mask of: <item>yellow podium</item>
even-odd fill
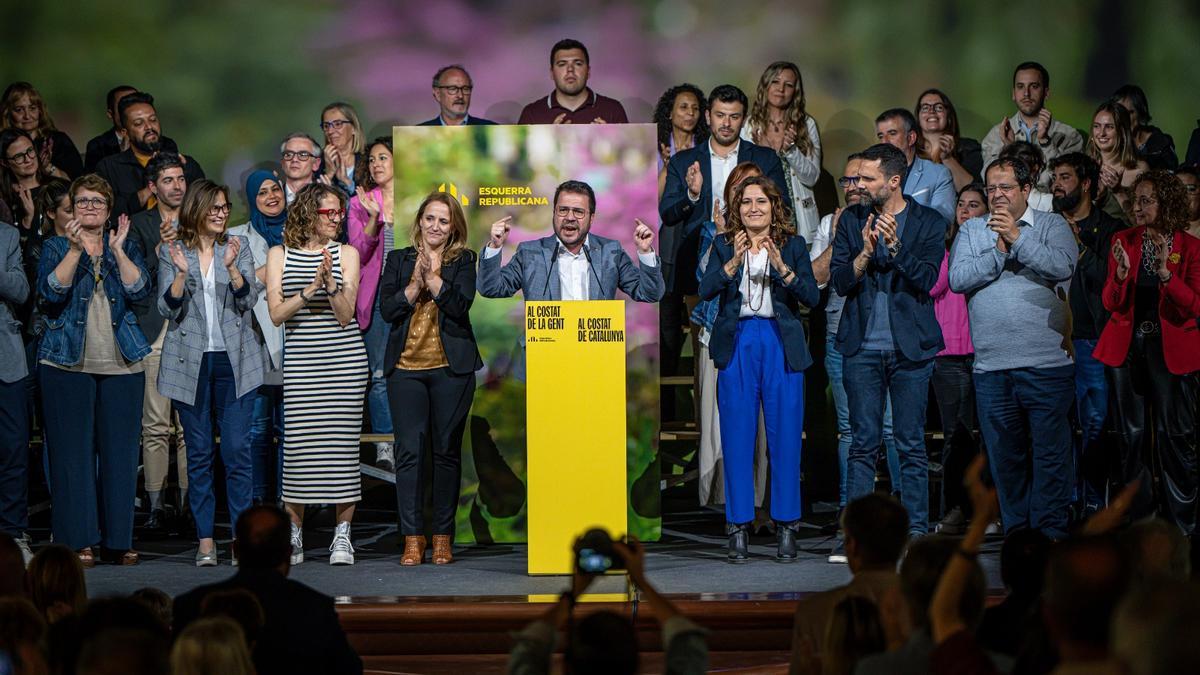
[[[625,535],[627,523],[627,479],[625,305],[624,301],[550,301],[525,303],[526,331],[527,420],[528,574],[570,574],[574,566],[572,547],[575,538],[592,527],[606,528],[614,538]]]

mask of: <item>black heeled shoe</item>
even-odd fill
[[[777,543],[777,552],[775,560],[782,563],[791,563],[798,560],[796,541],[797,530],[795,524],[790,524],[776,523]]]
[[[740,564],[748,562],[749,557],[748,550],[749,531],[747,525],[730,526],[727,562],[734,564]]]

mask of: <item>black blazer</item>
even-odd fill
[[[114,193],[115,202],[110,211],[110,222],[115,224],[121,214],[131,216],[146,209],[138,199],[137,193],[147,186],[145,170],[139,163],[131,148],[105,158],[98,163],[96,172],[110,184]],[[189,185],[205,177],[204,171],[194,158],[187,156],[183,166],[184,176]]]
[[[88,141],[86,148],[83,169],[85,173],[94,173],[100,161],[109,156],[121,153],[122,149],[115,128],[110,128]],[[160,136],[160,147],[162,151],[178,152],[176,141],[164,136]]]
[[[796,234],[787,240],[780,251],[782,259],[796,273],[791,284],[784,284],[774,267],[768,267],[774,316],[781,335],[788,367],[794,371],[803,371],[812,364],[799,308],[800,304],[810,309],[818,303],[820,295],[812,270],[807,244],[802,236]],[[734,353],[736,333],[742,301],[740,286],[746,267],[745,262],[734,277],[726,276],[724,265],[732,258],[733,248],[719,233],[714,239],[705,274],[699,285],[699,295],[703,301],[720,295],[720,305],[713,327],[709,345],[711,357],[717,367],[723,369],[728,366]]]
[[[671,235],[663,231],[664,241],[661,254],[667,292],[690,294],[696,291],[696,272],[699,260],[699,224],[712,219],[712,184],[710,154],[710,146],[707,141],[697,146],[678,152],[667,165],[667,177],[659,207],[662,229],[677,228]],[[738,162],[753,161],[767,178],[771,179],[790,206],[790,191],[778,153],[768,148],[741,139],[738,151]],[[686,181],[687,169],[694,162],[699,162],[703,181],[700,197],[695,203],[689,199]]]
[[[465,249],[453,262],[444,263],[442,267],[443,290],[434,300],[438,308],[440,338],[450,370],[455,375],[471,374],[483,367],[470,320],[469,311],[476,294],[476,253]],[[381,281],[380,311],[383,319],[391,324],[385,352],[384,375],[391,375],[404,349],[414,306],[408,302],[404,289],[411,280],[417,257],[417,250],[412,246],[388,253]]]
[[[852,263],[863,248],[862,229],[872,210],[864,204],[843,209],[833,244],[830,281],[835,291],[846,299],[836,338],[837,349],[845,357],[853,356],[860,350],[877,293],[886,290],[893,338],[899,350],[911,361],[920,361],[931,358],[944,348],[943,336],[934,311],[934,305],[930,293],[937,280],[945,250],[946,221],[939,212],[916,203],[912,198],[905,196],[907,214],[900,236],[900,249],[893,259],[879,243],[863,277],[856,278]]]
[[[339,621],[332,598],[272,570],[242,569],[234,576],[224,581],[196,588],[175,598],[173,605],[173,632],[177,637],[188,624],[199,618],[203,601],[210,593],[244,588],[256,596],[263,609],[265,621],[254,650],[253,658],[258,675],[297,675],[310,673],[314,675],[360,675],[363,671],[362,661],[349,643]]]
[[[128,238],[136,243],[141,247],[148,276],[147,282],[157,287],[159,265],[157,247],[161,241],[160,225],[163,219],[158,209],[154,208],[137,213],[132,217]],[[159,311],[157,303],[158,295],[156,288],[150,295],[143,299],[132,303],[140,328],[152,344],[161,330],[165,319]]]
[[[468,115],[465,125],[469,126],[482,125],[480,126],[491,125],[496,125],[496,123],[490,120],[483,118]],[[420,123],[418,126],[443,126],[440,115],[436,117]]]

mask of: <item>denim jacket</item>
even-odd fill
[[[696,271],[697,282],[702,280],[708,262],[713,240],[716,234],[716,224],[711,220],[707,220],[700,225],[699,264]],[[711,332],[719,310],[719,296],[708,300],[701,300],[694,308],[690,316],[691,322],[706,329]]]
[[[71,366],[79,364],[82,358],[87,325],[87,314],[95,285],[91,256],[81,255],[72,285],[63,286],[53,272],[68,252],[69,242],[65,237],[52,237],[44,242],[37,273],[38,300],[45,323],[45,330],[38,352],[38,358],[58,365]],[[103,237],[104,250],[102,264],[103,286],[109,300],[115,342],[125,359],[130,362],[138,362],[152,351],[139,326],[130,302],[145,298],[153,292],[153,283],[148,277],[140,247],[130,240],[125,242],[124,251],[141,273],[137,281],[127,286],[121,282],[119,268],[108,246],[107,237]]]

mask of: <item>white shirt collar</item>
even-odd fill
[[[560,255],[566,255],[574,257],[581,257],[585,255],[584,250],[589,246],[590,234],[585,236],[583,244],[578,253],[572,253],[561,240],[556,235],[555,240]]]
[[[708,147],[711,158],[720,161],[736,160],[741,143],[740,138],[738,141],[730,152],[723,157],[714,149],[712,136],[708,142]]]

